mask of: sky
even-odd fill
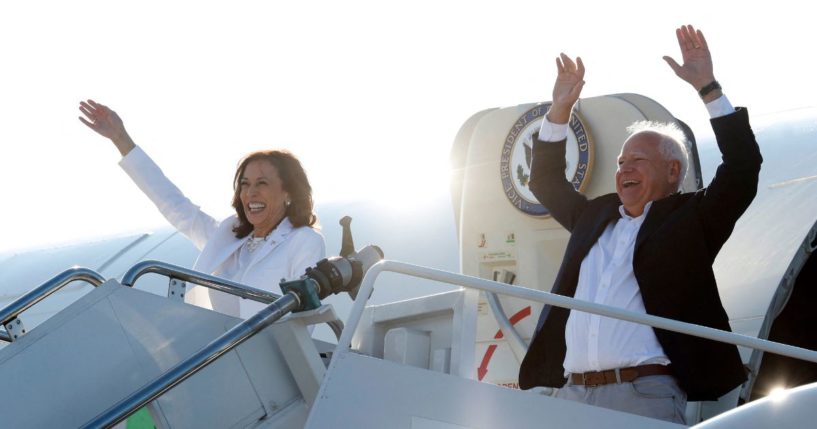
[[[661,58],[666,54],[681,59],[673,29],[688,22],[705,31],[713,55],[716,75],[733,104],[748,106],[753,117],[815,105],[814,19],[799,2],[627,1],[608,2],[496,1],[238,1],[43,1],[5,2],[0,8],[0,89],[6,103],[0,104],[0,252],[132,231],[165,222],[116,164],[120,156],[110,142],[96,135],[77,120],[79,100],[92,98],[118,111],[135,142],[146,150],[188,197],[216,217],[229,215],[233,171],[241,156],[255,149],[288,148],[302,160],[312,183],[317,203],[373,198],[398,207],[420,209],[430,194],[448,192],[449,150],[459,128],[471,115],[484,109],[548,100],[555,72],[554,59],[560,52],[582,56],[587,68],[583,97],[634,91],[654,99],[701,134],[708,133],[707,114],[693,90],[675,76]]]

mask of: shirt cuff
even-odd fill
[[[722,96],[708,103],[706,103],[706,107],[710,115],[711,120],[712,119],[728,115],[733,113],[736,111],[726,96],[722,94]]]
[[[543,120],[539,135],[539,140],[547,142],[555,142],[565,140],[567,137],[568,124],[558,124],[550,122],[546,115]]]
[[[147,156],[143,150],[137,145],[134,145],[131,151],[130,151],[120,159],[119,163],[120,167],[121,167],[127,171],[130,171],[136,168]]]

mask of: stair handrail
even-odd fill
[[[269,304],[279,299],[280,295],[264,290],[245,285],[237,282],[157,260],[145,260],[134,265],[123,275],[121,285],[132,287],[139,278],[145,274],[152,273],[193,283],[201,286],[265,304]],[[343,328],[343,321],[337,320],[326,322],[337,338],[340,338]]]
[[[341,355],[351,351],[352,338],[362,317],[366,302],[373,292],[374,283],[381,272],[391,272],[514,297],[543,303],[554,306],[590,313],[717,341],[747,347],[811,362],[817,363],[817,351],[784,344],[749,336],[665,318],[644,313],[638,313],[606,305],[594,303],[552,293],[440,270],[391,260],[382,260],[368,270],[362,281],[358,295],[349,314],[346,326],[330,363],[329,372]]]
[[[0,312],[0,324],[7,328],[6,332],[0,331],[0,340],[8,342],[12,342],[14,338],[8,331],[7,324],[13,322],[20,314],[73,281],[84,281],[96,287],[104,283],[106,280],[102,275],[88,268],[77,266],[73,266],[46,281],[39,286],[29,291],[5,307]]]
[[[265,290],[255,288],[230,280],[157,260],[145,260],[134,265],[123,275],[121,285],[132,287],[139,278],[146,274],[153,273],[179,279],[186,282],[191,282],[208,288],[251,300],[268,304],[276,300],[281,296]]]

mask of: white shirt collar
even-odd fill
[[[635,221],[639,223],[643,222],[652,205],[653,201],[649,201],[645,206],[643,211],[641,215],[636,217],[631,216],[628,214],[626,212],[623,205],[619,205],[619,211],[621,215],[622,219],[625,219],[629,221]]]

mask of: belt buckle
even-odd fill
[[[597,382],[595,383],[591,383],[590,376],[597,375],[597,376],[602,374],[597,371],[588,372],[582,373],[582,383],[584,386],[589,388],[604,385],[604,376],[598,377],[596,381],[601,380],[601,383]]]
[[[586,387],[596,387],[611,384],[614,382],[620,384],[622,380],[619,367],[613,370],[603,371],[594,371],[590,372],[582,373],[582,384]],[[608,380],[607,373],[610,371],[614,372],[615,380]],[[597,378],[596,382],[593,382],[589,377],[595,377]]]

